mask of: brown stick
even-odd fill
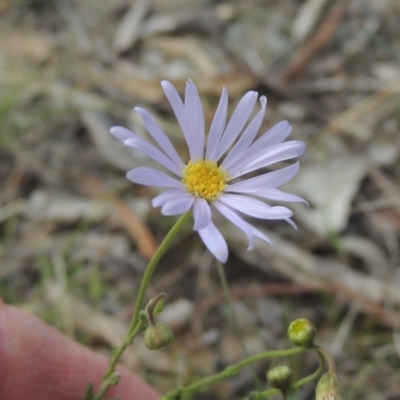
[[[314,55],[326,45],[329,43],[344,15],[347,4],[347,0],[337,0],[336,4],[332,8],[330,12],[315,34],[295,55],[289,67],[284,71],[280,77],[282,81],[287,82],[292,79],[302,71],[307,65]]]

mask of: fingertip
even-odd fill
[[[78,398],[83,398],[87,384],[93,382],[96,390],[99,385],[101,378],[108,366],[108,360],[104,357],[75,342],[32,315],[15,307],[7,305],[0,301],[0,399],[15,400],[74,400]],[[131,372],[120,366],[121,379],[117,387],[109,391],[111,396],[120,396],[125,400],[155,400],[160,396],[156,391]]]

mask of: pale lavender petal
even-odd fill
[[[249,241],[249,245],[247,249],[248,250],[252,250],[254,247],[254,238],[249,229],[246,222],[234,211],[232,209],[217,201],[213,202],[213,206],[231,222],[244,232],[247,236]]]
[[[115,137],[121,141],[124,142],[128,139],[135,138],[139,137],[139,136],[128,129],[120,126],[115,126],[110,129],[110,133]]]
[[[256,157],[260,152],[264,152],[268,149],[281,143],[290,135],[292,128],[287,121],[282,121],[273,127],[265,133],[250,146],[241,156],[236,158],[235,161],[239,161],[236,164],[231,162],[227,170],[233,172],[246,165],[250,161]]]
[[[167,187],[183,189],[184,187],[183,183],[175,179],[160,171],[145,167],[140,167],[129,171],[126,176],[130,180],[135,183],[150,186]]]
[[[245,221],[250,231],[254,236],[273,246],[273,244],[271,240],[263,233],[259,230],[250,224]]]
[[[206,159],[212,160],[220,140],[225,127],[227,115],[228,105],[228,93],[224,86],[221,96],[218,107],[214,116],[210,129],[208,137],[206,153]]]
[[[298,229],[296,223],[289,218],[285,218],[284,220],[296,230]]]
[[[182,131],[189,148],[189,151],[192,151],[192,145],[186,121],[186,115],[185,106],[179,94],[175,88],[170,82],[166,81],[162,81],[161,84],[164,90],[164,92],[169,101],[177,119]]]
[[[195,84],[190,80],[186,83],[185,100],[185,108],[186,128],[188,136],[187,139],[191,160],[195,162],[204,157],[204,142],[205,138],[204,125],[204,114],[200,98]]]
[[[228,149],[239,135],[245,125],[253,110],[258,96],[256,92],[250,91],[243,96],[232,115],[229,122],[217,147],[217,149],[212,159],[214,161],[218,161],[221,157]]]
[[[164,151],[179,168],[183,169],[184,165],[180,157],[169,139],[165,133],[151,114],[146,110],[140,107],[136,107],[135,110],[139,113],[148,132]]]
[[[223,214],[223,215],[233,223],[246,234],[249,240],[249,246],[247,250],[252,250],[254,246],[254,236],[261,240],[273,246],[272,241],[263,233],[243,219],[233,210],[229,207],[228,207],[217,201],[212,204]]]
[[[219,201],[238,211],[253,217],[263,219],[283,219],[291,217],[293,214],[291,210],[285,207],[277,206],[272,207],[268,205],[257,199],[248,196],[229,194],[223,194],[219,199]]]
[[[216,227],[212,221],[210,221],[206,228],[199,230],[198,232],[205,245],[208,249],[220,262],[225,263],[228,257],[228,248],[225,240],[220,232]]]
[[[278,162],[291,159],[299,156],[305,151],[305,143],[301,141],[290,141],[288,142],[282,143],[271,147],[267,149],[261,149],[253,158],[246,158],[238,165],[229,170],[229,175],[233,178],[237,177],[272,164]]]
[[[271,189],[263,190],[263,189],[253,193],[253,195],[264,198],[277,201],[292,202],[302,202],[308,205],[308,202],[304,199],[298,196],[291,194],[285,192],[278,189],[272,188]]]
[[[261,106],[262,108],[246,128],[238,141],[222,163],[223,169],[227,170],[239,159],[251,144],[256,136],[259,130],[264,117],[266,108],[267,100],[265,96],[262,96],[260,99]]]
[[[161,209],[161,213],[168,216],[171,215],[177,215],[182,214],[189,210],[192,206],[194,201],[194,196],[188,193],[184,193],[173,197],[172,195],[169,200],[165,202]]]
[[[225,192],[251,193],[256,194],[262,191],[272,188],[278,187],[282,185],[290,180],[296,175],[299,170],[299,161],[291,166],[261,175],[230,185],[225,188]]]
[[[157,196],[152,199],[152,205],[154,208],[162,206],[168,201],[173,198],[179,197],[180,196],[184,196],[188,194],[189,193],[185,190],[179,189],[172,189],[164,192]]]
[[[266,132],[260,136],[260,138],[255,141],[251,147],[258,148],[260,145],[264,148],[272,146],[283,142],[291,134],[292,128],[288,121],[285,120],[280,122],[271,128]]]
[[[172,172],[181,177],[183,176],[183,168],[181,169],[164,154],[154,146],[143,139],[139,137],[135,138],[131,138],[126,140],[124,144],[131,146],[140,150],[146,154],[146,155],[154,160]]]
[[[184,134],[186,130],[185,109],[183,102],[179,94],[174,86],[168,81],[164,80],[161,83],[165,94],[169,101],[177,119],[180,126]]]
[[[211,211],[210,207],[207,202],[204,198],[196,198],[193,205],[193,209],[194,225],[193,229],[198,230],[206,228],[209,223],[210,223],[211,219]]]

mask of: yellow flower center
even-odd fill
[[[194,163],[190,160],[184,171],[184,175],[182,181],[186,186],[187,190],[195,196],[204,198],[209,201],[215,200],[223,191],[227,182],[231,179],[227,176],[227,172],[223,170],[221,166],[218,166],[216,162],[207,160],[201,160]]]

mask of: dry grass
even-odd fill
[[[308,316],[318,327],[318,340],[335,354],[348,399],[396,399],[400,397],[400,310],[399,243],[400,223],[399,158],[400,44],[398,26],[400,7],[398,0],[301,1],[243,0],[228,2],[164,0],[144,1],[11,0],[0,5],[0,126],[0,295],[7,301],[27,308],[80,341],[106,353],[121,340],[127,326],[136,289],[147,259],[174,220],[163,217],[149,206],[154,190],[132,185],[124,177],[124,171],[149,162],[138,154],[131,154],[109,135],[109,127],[117,122],[145,134],[142,125],[131,109],[138,104],[152,111],[183,153],[186,149],[158,82],[168,78],[181,89],[189,78],[197,83],[204,99],[206,120],[209,124],[222,86],[227,86],[233,106],[246,90],[255,89],[268,96],[269,108],[263,128],[287,118],[294,126],[293,137],[308,142],[302,172],[288,189],[309,199],[310,207],[294,206],[298,232],[281,224],[259,224],[273,236],[277,251],[259,244],[254,252],[247,253],[239,232],[227,232],[231,253],[226,270],[233,297],[236,319],[248,354],[286,346],[285,330],[291,319]],[[227,311],[213,261],[189,227],[161,262],[151,290],[153,294],[162,290],[171,294],[167,316],[177,336],[169,349],[156,354],[146,350],[139,339],[123,360],[163,392],[243,358],[240,340]],[[254,387],[253,375],[248,371],[237,378],[209,389],[211,394],[199,398],[239,398]],[[292,361],[299,374],[315,369],[314,357]],[[310,384],[298,398],[313,398]],[[263,378],[268,365],[259,365],[257,370]]]

